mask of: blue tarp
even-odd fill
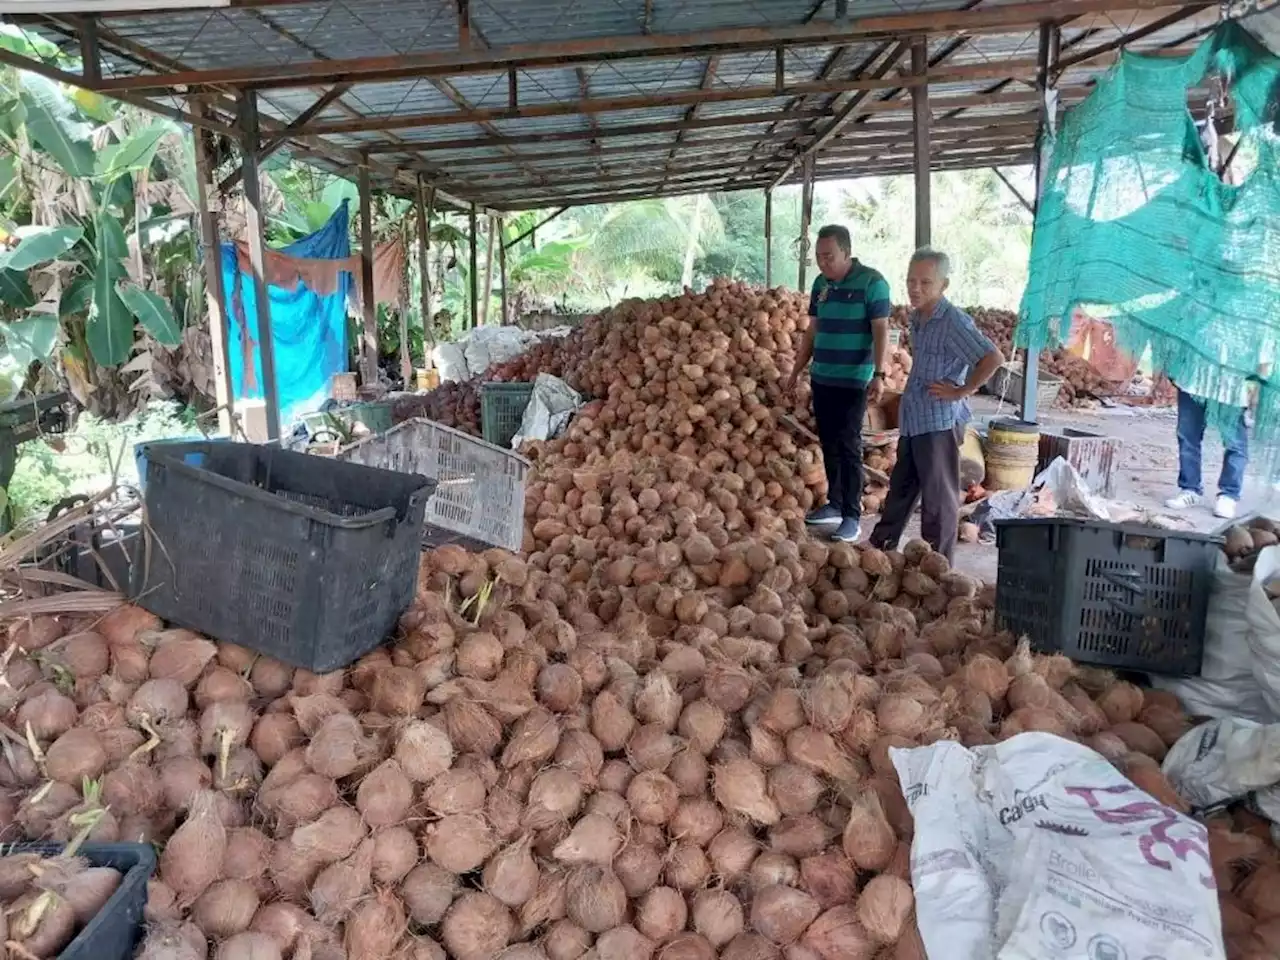
[[[294,291],[268,286],[275,367],[282,431],[286,432],[301,415],[318,409],[330,395],[332,375],[348,369],[347,300],[352,274],[341,272],[337,291],[322,297],[300,283]],[[235,244],[222,243],[221,254],[227,314],[230,328],[228,348],[233,393],[237,399],[259,399],[263,398],[255,293],[252,277],[239,273]],[[346,259],[350,254],[348,204],[346,200],[320,230],[280,250],[293,257],[313,259]],[[251,388],[245,388],[245,329],[251,343],[254,371]]]

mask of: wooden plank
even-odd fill
[[[361,165],[358,170],[359,205],[361,242],[360,265],[360,277],[363,333],[360,354],[363,379],[366,386],[372,386],[378,382],[378,336],[373,264],[374,260],[374,246],[372,224],[372,198],[368,165]]]
[[[914,131],[913,135],[915,218],[915,243],[917,248],[928,246],[931,241],[931,191],[929,90],[927,84],[911,88]],[[913,42],[911,49],[912,71],[918,75],[927,73],[928,66],[927,62],[928,54],[927,39],[922,37]]]
[[[246,223],[250,252],[250,261],[256,304],[258,344],[268,440],[279,440],[281,428],[279,401],[274,358],[274,345],[268,288],[265,277],[265,211],[262,203],[257,155],[260,145],[260,138],[256,94],[253,90],[241,93],[242,165],[244,169],[243,181],[246,200]]]
[[[233,436],[234,401],[228,352],[229,332],[220,243],[216,214],[211,208],[209,193],[214,175],[207,148],[207,131],[193,130],[196,167],[197,206],[200,225],[209,331],[213,355],[215,400],[218,410],[218,428],[221,436]],[[193,99],[188,107],[197,115],[204,113],[204,104],[198,99]]]

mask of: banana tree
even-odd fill
[[[119,367],[133,352],[137,324],[162,345],[173,347],[181,343],[181,328],[166,298],[143,284],[144,270],[130,271],[126,263],[141,264],[143,246],[171,236],[173,227],[140,218],[152,205],[139,196],[154,184],[149,175],[163,138],[181,131],[168,121],[129,122],[104,101],[74,99],[59,85],[38,76],[8,72],[0,82],[0,145],[15,162],[10,170],[0,169],[6,249],[0,250],[0,397],[10,398],[21,388],[32,363],[49,360],[58,345],[61,326],[64,368],[92,384],[96,367]],[[185,218],[160,217],[185,226]]]

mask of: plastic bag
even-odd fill
[[[1224,555],[1219,554],[1216,560],[1206,620],[1204,654],[1199,677],[1178,678],[1151,676],[1152,685],[1176,694],[1188,713],[1199,716],[1220,717],[1239,717],[1264,723],[1275,722],[1278,718],[1264,698],[1254,670],[1254,655],[1249,636],[1250,629],[1247,613],[1252,581],[1250,576],[1232,571]]]
[[[529,344],[536,341],[536,335],[531,335],[515,327],[480,327],[470,332],[462,345],[465,355],[467,366],[472,376],[481,376],[492,366],[514,358],[524,353]]]
[[[1169,751],[1161,767],[1171,784],[1195,809],[1206,810],[1280,783],[1280,725],[1264,725],[1236,718],[1222,718],[1205,723],[1184,734]]]
[[[461,382],[470,379],[470,373],[463,349],[457,343],[441,342],[434,347],[431,354],[433,363],[440,375],[441,382]]]
[[[540,374],[536,377],[533,394],[524,412],[520,428],[512,440],[512,448],[516,450],[522,442],[532,440],[547,440],[556,437],[566,426],[576,410],[582,406],[582,397],[564,381],[549,374]]]
[[[1273,715],[1280,716],[1280,617],[1265,591],[1266,582],[1280,575],[1280,546],[1270,546],[1261,551],[1254,567],[1246,609],[1246,616],[1249,626],[1248,639],[1252,655],[1252,669],[1261,691]]]
[[[1204,826],[1144,794],[1095,751],[1050,734],[1026,733],[996,745],[970,749],[946,740],[922,748],[889,750],[915,821],[911,869],[920,932],[930,960],[1218,960],[1224,956],[1218,902]]]

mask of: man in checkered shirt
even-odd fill
[[[977,329],[971,317],[952,305],[943,295],[949,283],[950,259],[943,253],[923,247],[911,257],[906,285],[910,304],[911,373],[901,401],[897,457],[882,515],[870,538],[871,544],[886,549],[895,548],[918,500],[921,504],[921,536],[950,560],[957,537],[960,496],[960,450],[970,413],[967,400],[988,380],[1005,360],[998,348]]]

